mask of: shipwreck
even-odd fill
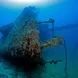
[[[66,73],[67,67],[67,55],[65,41],[63,37],[61,36],[55,36],[54,33],[54,24],[55,20],[51,18],[47,19],[49,20],[43,21],[38,21],[37,18],[37,12],[35,8],[36,7],[29,7],[25,8],[21,14],[15,21],[10,24],[3,26],[5,27],[0,27],[0,31],[3,35],[1,39],[0,46],[1,44],[0,51],[0,52],[9,57],[10,59],[10,57],[17,58],[21,58],[28,59],[28,62],[30,58],[31,62],[33,60],[39,64],[41,64],[40,58],[41,60],[42,49],[49,47],[55,47],[59,45],[62,45],[65,49],[66,60],[65,63],[65,72],[67,76],[67,71]],[[51,23],[52,27],[52,34],[53,32],[52,38],[51,40],[47,40],[46,42],[41,43],[40,41],[39,32],[40,34],[38,27],[39,24],[43,24],[44,23]],[[49,62],[44,62],[46,63],[50,63],[50,64],[54,63],[55,64],[60,61],[62,60],[55,61],[53,60]]]

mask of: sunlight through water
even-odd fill
[[[6,5],[10,4],[8,5],[21,6],[27,6],[31,5],[38,6],[42,6],[52,4],[50,5],[64,1],[62,0],[0,0],[0,3],[4,3],[2,4]]]

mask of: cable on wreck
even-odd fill
[[[67,53],[66,42],[64,38],[62,37],[64,42],[65,54],[65,66],[64,70],[65,74],[65,78],[68,78],[67,67]],[[52,29],[53,37],[52,35],[53,38],[57,36],[53,35],[55,34],[54,31],[54,22],[56,21],[50,18],[49,21],[51,24],[52,22]],[[51,63],[51,65],[53,61],[53,63],[57,62],[56,63],[60,60],[56,61],[53,60],[50,62],[45,62],[47,63]]]
[[[65,51],[65,66],[64,70],[65,74],[65,78],[68,78],[67,67],[67,51],[66,42],[64,38],[63,37]],[[49,20],[51,21],[52,25],[52,29],[53,37],[55,37],[54,32],[54,23],[55,21],[54,20],[50,18]]]
[[[63,37],[64,42],[65,54],[65,66],[64,70],[65,74],[65,78],[68,78],[67,67],[67,51],[66,42],[64,38]]]

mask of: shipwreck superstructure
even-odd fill
[[[54,34],[54,20],[50,18],[49,20],[40,22],[41,21],[37,21],[37,13],[35,8],[33,7],[27,7],[29,8],[25,8],[21,15],[11,24],[9,25],[11,26],[7,26],[7,28],[5,30],[10,32],[6,33],[7,32],[3,32],[7,34],[7,36],[5,40],[3,45],[2,43],[2,51],[9,54],[9,55],[14,56],[25,56],[36,57],[40,58],[42,51],[40,51],[44,48],[51,46],[51,47],[55,47],[59,45],[60,44],[64,45],[63,40],[63,38],[61,37],[55,37]],[[52,31],[53,35],[51,40],[47,41],[42,44],[43,43],[40,43],[39,31],[38,26],[39,24],[43,24],[41,23],[51,23],[52,25]],[[8,29],[9,27],[9,30]]]
[[[24,59],[27,58],[29,62],[29,58],[32,62],[32,59],[35,59],[38,64],[42,61],[39,61],[40,58],[41,60],[42,49],[49,47],[55,47],[59,45],[59,44],[63,46],[65,49],[65,54],[66,58],[65,65],[65,72],[66,76],[68,76],[67,73],[67,54],[65,41],[63,37],[61,36],[55,36],[54,33],[54,22],[56,21],[51,18],[47,19],[49,20],[43,21],[38,21],[37,18],[37,12],[35,7],[28,7],[24,9],[24,10],[18,18],[12,23],[4,26],[5,27],[0,27],[0,31],[3,35],[3,36],[0,43],[1,47],[0,48],[0,52],[7,56],[14,57],[14,58],[16,57],[18,58],[23,57]],[[40,40],[40,35],[39,37],[40,30],[39,32],[38,26],[39,24],[43,24],[44,23],[51,23],[52,27],[52,34],[53,34],[51,39],[41,43]],[[61,60],[57,60],[57,61],[52,60],[51,62],[47,62],[45,63],[50,63],[50,64],[54,63],[55,65],[58,61],[62,61]],[[30,66],[31,68],[31,65]]]

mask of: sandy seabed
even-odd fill
[[[50,64],[48,63],[44,66],[39,68],[39,70],[36,70],[32,72],[28,73],[22,72],[13,66],[9,65],[11,64],[7,62],[3,59],[0,59],[0,78],[65,78],[64,66],[64,62],[57,63],[56,65],[54,64]],[[68,77],[69,78],[78,78],[78,63],[74,63],[70,62],[69,61],[67,69]]]

